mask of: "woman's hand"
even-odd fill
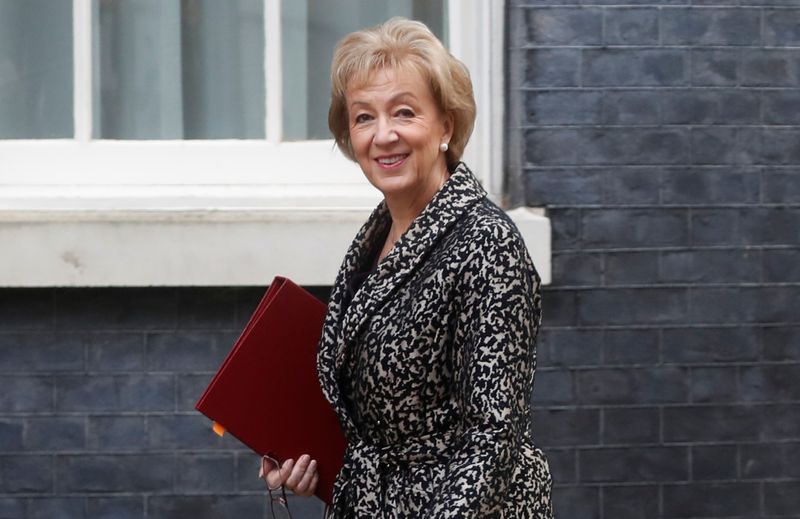
[[[275,489],[282,485],[287,489],[291,490],[295,495],[304,496],[310,496],[314,494],[318,481],[318,476],[316,460],[312,460],[310,456],[306,454],[300,457],[296,462],[292,459],[285,460],[281,466],[277,467],[266,458],[262,458],[261,468],[259,473],[259,477],[266,480],[267,485],[271,488]]]

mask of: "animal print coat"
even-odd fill
[[[535,339],[541,316],[540,281],[516,226],[493,204],[470,171],[462,163],[350,300],[347,289],[352,277],[368,269],[392,224],[385,202],[378,205],[347,251],[333,288],[318,353],[318,369],[322,390],[338,414],[349,445],[334,490],[334,503],[325,516],[330,519],[451,518],[539,519],[552,517],[550,498],[551,479],[545,455],[532,443],[530,399],[535,365]]]

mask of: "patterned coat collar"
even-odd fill
[[[464,164],[460,163],[444,185],[396,243],[390,252],[377,266],[377,271],[368,277],[343,312],[342,303],[349,281],[354,274],[366,268],[379,241],[384,238],[392,221],[384,200],[378,205],[357,235],[346,254],[331,295],[331,303],[320,343],[318,366],[322,388],[327,398],[343,417],[347,414],[341,402],[335,375],[342,367],[347,349],[358,337],[366,322],[382,305],[393,292],[402,286],[406,278],[421,264],[447,230],[465,214],[471,206],[485,197],[486,193],[472,173]],[[353,425],[348,416],[341,425],[353,432]]]

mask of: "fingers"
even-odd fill
[[[262,464],[262,472],[267,469],[266,478],[267,484],[272,488],[276,488],[286,484],[287,480],[292,473],[295,466],[295,461],[292,459],[286,459],[280,467],[281,468],[274,467],[265,469],[263,461]]]
[[[316,460],[312,460],[309,455],[302,455],[292,469],[290,475],[285,481],[284,485],[298,495],[305,496],[311,495],[315,491],[318,478]]]

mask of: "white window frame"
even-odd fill
[[[0,238],[4,251],[0,258],[0,286],[58,286],[237,285],[264,284],[275,274],[287,275],[304,284],[331,284],[342,255],[361,222],[382,197],[364,179],[359,168],[335,149],[333,140],[281,142],[282,106],[280,64],[280,0],[265,0],[266,140],[118,141],[92,139],[92,0],[73,0],[74,34],[74,139],[61,140],[0,140]],[[479,114],[465,158],[495,200],[502,196],[503,68],[504,1],[448,0],[450,49],[471,71]],[[517,216],[521,229],[535,228],[537,247],[530,247],[545,280],[549,280],[549,222],[539,214]]]

